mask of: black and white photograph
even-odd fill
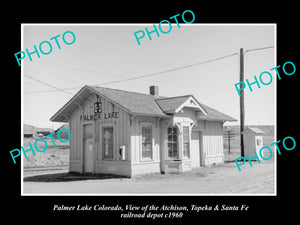
[[[110,194],[125,195],[147,194],[172,195],[212,195],[216,194],[241,195],[276,195],[275,162],[276,152],[265,149],[258,155],[261,148],[275,142],[275,113],[276,79],[269,75],[276,64],[276,24],[179,24],[165,22],[159,25],[147,24],[136,25],[126,24],[76,24],[72,25],[38,24],[22,24],[24,57],[21,61],[23,68],[23,146],[25,150],[30,149],[29,142],[37,149],[26,151],[26,159],[23,153],[23,194],[62,195]],[[242,133],[240,127],[240,91],[244,92],[245,117]],[[70,133],[65,138],[69,141],[61,142],[59,138],[63,133],[57,133],[63,128]],[[239,86],[241,66],[245,72],[244,85]],[[241,157],[241,134],[243,134],[243,149],[244,161],[235,159]],[[260,76],[263,71],[270,72]],[[255,158],[254,150],[259,157]],[[251,160],[246,159],[246,153]]]
[[[88,2],[80,3],[69,2],[34,5],[26,2],[26,7],[17,4],[3,13],[3,41],[4,70],[2,82],[3,142],[2,168],[4,193],[3,214],[10,220],[18,215],[21,223],[75,223],[84,222],[122,224],[185,224],[214,222],[231,223],[253,221],[260,223],[276,221],[281,218],[293,218],[297,213],[297,173],[298,169],[297,134],[297,60],[296,7],[287,3],[268,5],[247,2],[236,5],[228,3],[199,4],[193,7],[173,2],[166,7],[155,2],[122,5],[118,3],[111,7],[106,4]]]

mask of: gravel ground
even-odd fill
[[[239,172],[234,162],[227,163],[223,165],[219,165],[195,169],[189,172],[182,174],[151,174],[139,176],[132,178],[126,178],[116,177],[108,175],[86,176],[70,174],[66,170],[48,171],[37,171],[30,173],[24,174],[23,190],[23,194],[68,194],[72,195],[81,194],[137,194],[141,194],[145,195],[149,194],[176,195],[193,194],[208,195],[221,194],[243,195],[252,194],[275,195],[275,180],[274,159],[267,161],[263,161],[259,164],[255,161],[252,167],[247,163],[240,167],[243,171]]]

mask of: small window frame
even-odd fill
[[[105,160],[114,160],[115,152],[115,127],[112,125],[105,125],[101,126],[101,143],[102,155],[102,159]],[[110,153],[107,157],[106,155],[105,152],[104,143],[105,145],[104,140],[105,136],[104,138],[105,133],[104,133],[105,131],[104,130],[108,128],[112,128],[112,135],[113,135],[111,143],[112,147],[110,150],[111,155]]]
[[[153,160],[154,150],[154,127],[152,123],[144,122],[140,124],[140,161],[149,161]],[[143,151],[144,151],[143,147],[144,143],[143,131],[144,130],[142,129],[146,127],[151,127],[151,140],[146,143],[146,144],[150,144],[150,155],[149,153],[146,157],[145,155]]]
[[[167,127],[167,157],[170,159],[179,159],[179,132],[180,132],[177,126],[175,125],[176,126],[171,126]],[[169,146],[172,146],[172,151],[171,149],[172,154],[170,156],[170,151]],[[170,131],[169,133],[170,129],[172,129],[171,134]],[[176,132],[173,131],[177,130],[176,131]],[[173,150],[175,149],[176,151]],[[173,153],[175,152],[176,154]]]

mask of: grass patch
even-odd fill
[[[23,161],[24,165],[23,163],[24,168],[47,167],[52,167],[56,166],[69,165],[69,142],[65,143],[60,142],[58,139],[55,140],[56,146],[54,146],[52,141],[50,138],[44,139],[47,141],[48,149],[43,152],[39,152],[35,150],[34,144],[36,139],[32,138],[24,138],[23,146],[25,150],[26,150],[30,148],[29,143],[33,146],[35,154],[34,156],[31,150],[26,153],[27,155],[27,159],[26,159],[24,154]],[[45,144],[41,141],[37,141],[37,148],[41,149],[41,150],[45,148]]]

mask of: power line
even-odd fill
[[[52,64],[42,63],[38,63],[39,65],[42,64],[47,66],[51,66],[60,67],[72,70],[86,72],[90,73],[94,73],[103,75],[114,76],[119,77],[123,77],[123,75],[110,73],[106,72],[92,70],[84,69],[76,68],[63,65]]]
[[[171,69],[153,73],[142,75],[137,76],[129,78],[122,79],[114,81],[107,82],[95,84],[93,85],[102,85],[113,84],[128,81],[135,80],[158,75],[167,73],[192,67],[216,61],[233,56],[240,54],[237,52],[230,54],[220,57],[208,60],[207,60],[193,64],[188,65]],[[67,91],[68,90],[80,89],[83,86],[77,87],[67,88],[61,89],[48,84],[31,77],[29,75],[25,75],[28,77],[52,88],[57,89],[55,90],[34,91],[29,92],[25,92],[26,94],[33,93],[40,93],[53,92],[62,91],[72,95],[75,95]],[[274,48],[274,46],[268,46],[266,47],[265,47],[250,49],[244,51],[244,54],[248,52],[255,51],[263,50],[267,49]],[[67,67],[65,67],[70,69],[79,70],[92,73],[108,74],[110,73],[105,73],[96,71]],[[109,75],[113,75],[117,76],[116,74],[111,74]],[[60,66],[62,65],[53,65],[56,66]]]
[[[63,90],[65,89],[60,89],[56,87],[44,82],[30,76],[26,74],[24,74],[25,76],[29,78],[45,85],[58,90],[58,91],[62,91],[73,96],[74,94],[70,92]]]
[[[273,48],[275,47],[273,46],[270,46],[266,47],[258,48],[246,50],[245,49],[244,54],[248,52],[262,50]]]
[[[167,70],[159,72],[147,74],[145,75],[133,77],[115,81],[102,83],[95,85],[104,85],[118,83],[126,81],[134,80],[143,78],[147,77],[154,76],[166,73],[184,69],[195,66],[208,63],[222,59],[233,56],[233,55],[237,55],[239,53],[233,53],[231,54],[217,58],[209,60],[204,61],[197,63],[185,66],[180,67]]]
[[[129,78],[122,79],[120,80],[102,83],[94,84],[95,85],[104,85],[117,83],[134,80],[141,79],[147,77],[154,76],[162,74],[171,72],[188,68],[212,62],[219,60],[239,54],[236,52],[234,53],[220,57],[208,60],[207,60],[193,64],[188,65],[171,69],[163,71],[153,73],[142,75],[137,76]],[[39,91],[25,92],[28,93],[34,93],[51,92],[55,92],[58,90],[47,90],[43,91]],[[55,88],[59,90],[57,91],[66,90],[71,90],[80,88],[82,87],[74,87],[72,88],[61,89]]]
[[[23,92],[26,94],[42,93],[48,93],[61,91],[72,90],[79,89],[83,87],[81,85],[80,87],[76,87],[67,89],[63,89],[49,90],[45,90],[35,91]],[[74,95],[73,93],[72,95]]]

